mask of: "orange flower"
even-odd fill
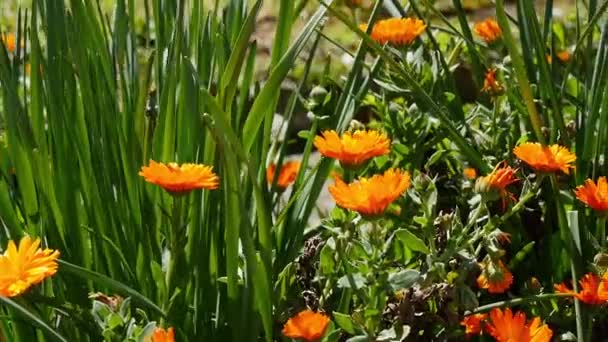
[[[597,275],[592,273],[587,273],[579,282],[581,290],[577,293],[570,289],[563,283],[554,285],[554,288],[557,293],[569,294],[581,301],[587,304],[594,305],[602,305],[608,303],[608,292],[602,290],[606,287],[605,281]]]
[[[12,297],[17,296],[29,289],[31,286],[42,282],[44,279],[53,275],[57,272],[58,266],[56,261],[60,254],[57,250],[43,249],[39,248],[40,244],[40,239],[32,240],[29,236],[25,236],[20,240],[18,248],[13,240],[8,241],[8,246],[4,254],[0,256],[0,289],[0,296]]]
[[[139,175],[144,177],[147,182],[158,185],[167,191],[175,194],[186,193],[192,190],[199,189],[217,189],[219,182],[217,175],[212,171],[212,167],[198,164],[182,164],[181,166],[175,163],[163,164],[151,160],[149,166],[142,167]]]
[[[4,44],[8,52],[11,54],[15,51],[16,47],[16,38],[14,34],[13,33],[9,33],[7,34],[1,35],[0,38]]]
[[[146,342],[174,342],[174,329],[171,327],[166,330],[161,328],[157,327],[154,331],[151,336],[146,339]]]
[[[308,341],[316,341],[322,338],[325,333],[330,322],[330,318],[321,313],[311,311],[311,310],[300,311],[296,316],[289,319],[285,324],[282,332],[284,336],[294,339],[302,339]]]
[[[498,24],[494,19],[489,18],[481,22],[476,23],[473,28],[475,33],[488,43],[492,43],[502,36],[502,31]]]
[[[388,43],[395,45],[406,45],[412,42],[423,33],[426,27],[423,21],[416,18],[389,18],[391,19],[380,20],[375,23],[373,27],[370,35],[372,39],[381,44]],[[364,24],[360,26],[361,30],[366,31],[368,26]]]
[[[340,178],[336,178],[336,184],[329,186],[329,191],[336,202],[339,206],[359,212],[360,214],[369,216],[382,214],[388,206],[406,190],[410,185],[410,174],[397,169],[389,169],[382,175],[378,174],[368,178],[361,177],[358,181],[348,184],[344,183]]]
[[[501,94],[504,90],[501,84],[497,81],[496,76],[496,68],[491,68],[487,70],[485,75],[484,84],[482,91],[487,93],[490,95],[495,96]]]
[[[571,54],[569,51],[565,50],[557,53],[556,54],[557,58],[562,62],[565,63],[569,62],[571,58]]]
[[[462,320],[460,324],[465,327],[465,332],[468,338],[469,337],[482,334],[482,326],[487,319],[488,315],[484,313],[477,314],[472,314],[467,316]]]
[[[503,198],[503,206],[506,206],[506,198],[510,195],[506,188],[513,183],[519,180],[515,175],[517,171],[509,166],[503,161],[495,166],[494,170],[488,175],[477,179],[476,184],[476,191],[486,196],[488,200],[494,200],[499,198]]]
[[[526,324],[526,313],[518,311],[514,316],[510,308],[506,308],[504,312],[499,308],[494,308],[490,313],[490,322],[487,323],[486,328],[487,332],[499,342],[550,342],[553,333],[550,328],[545,324],[541,324],[540,320],[537,316],[528,324]]]
[[[354,133],[346,132],[340,137],[334,130],[321,132],[321,136],[316,136],[314,142],[315,147],[325,156],[339,160],[344,167],[357,167],[374,157],[390,153],[390,140],[386,134],[376,131],[357,130]]]
[[[296,161],[290,161],[283,164],[278,174],[278,178],[275,174],[276,170],[276,164],[271,164],[267,169],[266,174],[267,182],[271,185],[273,182],[274,178],[277,178],[277,187],[282,190],[283,190],[292,183],[294,182],[299,171],[300,166],[300,162]]]
[[[477,172],[476,169],[472,168],[465,168],[463,171],[464,177],[470,180],[474,180],[477,176]]]
[[[497,263],[491,260],[490,261],[482,264],[482,272],[477,279],[477,284],[479,288],[486,289],[490,293],[496,294],[497,293],[503,293],[510,288],[513,282],[513,276],[500,259]]]
[[[593,180],[589,179],[586,180],[584,185],[578,186],[575,191],[576,196],[579,200],[587,205],[596,211],[604,215],[608,214],[608,182],[606,177],[599,177],[596,185]]]
[[[560,170],[566,174],[569,174],[569,169],[575,167],[570,164],[576,161],[576,155],[571,152],[566,148],[556,144],[549,146],[544,146],[538,143],[524,143],[514,148],[513,151],[516,156],[533,168],[536,172],[544,172],[548,173],[560,171]]]

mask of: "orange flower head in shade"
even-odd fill
[[[477,178],[477,173],[476,169],[472,168],[465,168],[463,171],[463,173],[464,177],[470,180],[473,180]]]
[[[388,206],[404,192],[410,185],[410,174],[397,169],[389,169],[383,174],[378,174],[368,178],[360,177],[357,181],[347,184],[337,177],[335,185],[329,185],[329,191],[336,202],[338,206],[356,211],[365,216],[372,216],[382,214]]]
[[[577,293],[570,289],[563,283],[554,285],[554,288],[557,293],[569,294],[581,301],[587,304],[594,305],[602,305],[608,303],[608,293],[604,291],[605,287],[604,280],[597,275],[592,273],[587,273],[579,282],[581,290]]]
[[[282,331],[283,335],[289,338],[296,339],[302,339],[306,341],[316,341],[321,339],[324,335],[330,322],[329,317],[321,313],[309,310],[305,310],[290,318],[285,324]]]
[[[504,91],[504,89],[501,85],[496,78],[496,68],[491,68],[486,71],[484,81],[484,85],[481,91],[493,96],[501,95]]]
[[[58,267],[57,260],[60,254],[57,250],[43,249],[39,248],[40,244],[40,239],[33,240],[29,236],[25,236],[20,240],[18,248],[14,241],[10,240],[4,254],[0,256],[0,291],[0,296],[11,297],[17,296],[28,290],[31,286],[40,283],[46,278],[54,275],[57,271]]]
[[[506,308],[504,312],[499,308],[494,308],[490,313],[490,319],[486,326],[486,331],[498,342],[549,342],[553,334],[552,330],[545,324],[541,324],[540,318],[536,317],[528,323],[526,321],[526,313],[519,311],[514,315],[510,308]]]
[[[602,216],[608,216],[608,182],[606,177],[599,177],[597,184],[591,179],[586,180],[584,185],[578,186],[575,191],[575,194],[578,199],[597,212]]]
[[[565,50],[557,53],[556,54],[557,58],[562,62],[565,63],[569,62],[572,56],[570,52],[566,50]]]
[[[494,19],[489,18],[481,22],[476,23],[473,29],[476,34],[480,37],[487,43],[491,43],[495,41],[501,37],[502,33],[501,29],[498,24]]]
[[[416,18],[389,18],[391,19],[380,20],[375,23],[373,27],[370,35],[372,39],[381,44],[389,43],[397,46],[408,45],[423,33],[426,27],[423,21]],[[367,25],[361,25],[360,27],[363,31],[367,31]]]
[[[576,161],[576,155],[571,152],[566,148],[556,144],[549,146],[544,146],[538,143],[531,143],[527,142],[515,147],[513,151],[516,156],[527,164],[537,172],[550,173],[561,171],[566,174],[570,174],[568,170],[575,167],[571,164]]]
[[[497,164],[492,172],[486,176],[478,178],[476,182],[475,188],[477,192],[485,196],[486,200],[490,201],[502,198],[504,208],[506,205],[506,198],[512,195],[505,189],[510,185],[520,180],[516,176],[517,170],[510,167],[504,161]]]
[[[12,33],[7,33],[9,34],[0,35],[0,39],[1,39],[8,52],[11,54],[15,51],[17,44],[15,35]]]
[[[460,324],[465,327],[465,332],[468,338],[470,337],[482,334],[483,330],[483,326],[488,317],[488,315],[484,313],[477,314],[472,314],[464,317]]]
[[[275,175],[276,171],[277,173],[276,164],[272,164],[267,168],[266,175],[267,181],[271,186],[275,178],[277,178],[276,181],[277,186],[280,190],[284,190],[286,188],[292,183],[294,182],[299,171],[300,166],[300,162],[296,161],[290,161],[283,164],[277,175]]]
[[[494,294],[503,293],[510,288],[513,282],[513,276],[500,259],[497,263],[491,260],[488,262],[482,263],[482,272],[477,279],[477,284],[479,288],[486,289],[490,293]]]
[[[179,165],[175,163],[167,163],[169,164],[159,163],[151,160],[149,166],[142,167],[139,175],[144,177],[147,182],[158,185],[167,191],[173,194],[183,194],[198,189],[217,189],[219,184],[219,177],[212,171],[212,167],[198,164],[185,164]]]
[[[171,327],[167,329],[166,330],[161,328],[157,327],[154,331],[151,336],[146,339],[146,342],[173,342],[175,341],[174,336],[174,329]]]
[[[314,140],[314,144],[321,154],[327,157],[339,160],[343,167],[356,168],[374,157],[384,155],[390,153],[390,140],[386,134],[372,130],[358,130],[352,133],[346,132],[340,137],[334,130],[321,132],[321,136],[316,136]]]

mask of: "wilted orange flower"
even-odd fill
[[[484,84],[482,91],[487,93],[490,95],[495,96],[500,94],[505,90],[496,78],[496,68],[489,68],[485,75]]]
[[[173,327],[168,328],[167,330],[157,327],[154,331],[152,335],[145,341],[148,342],[174,342],[174,331]]]
[[[514,316],[510,308],[506,308],[504,312],[499,308],[494,308],[490,313],[490,320],[486,326],[487,332],[499,342],[549,342],[553,334],[551,329],[545,324],[541,324],[540,318],[536,317],[530,322],[526,324],[526,313],[518,311]]]
[[[477,176],[477,172],[476,169],[472,168],[465,168],[463,171],[464,176],[468,179],[470,180],[474,180]]]
[[[483,332],[482,327],[488,317],[488,315],[484,313],[480,313],[476,314],[472,314],[467,316],[462,320],[460,324],[465,327],[465,332],[468,338],[475,335],[479,335]]]
[[[212,167],[198,164],[190,164],[190,163],[179,165],[175,163],[167,163],[169,164],[159,163],[151,160],[149,166],[142,167],[139,175],[144,177],[147,182],[158,185],[167,191],[175,194],[188,192],[197,189],[217,189],[219,184],[219,177],[212,171]]]
[[[489,18],[481,22],[476,23],[473,28],[475,33],[488,43],[492,43],[502,36],[502,32],[498,24],[494,19]]]
[[[389,18],[391,19],[380,20],[374,24],[370,35],[372,39],[381,44],[388,43],[395,45],[408,45],[424,32],[426,26],[423,21],[416,18]],[[366,31],[368,26],[364,24],[360,26],[361,30]]]
[[[578,186],[575,191],[576,197],[581,201],[602,215],[608,214],[608,182],[606,177],[599,177],[597,184],[592,180],[587,178],[584,185]]]
[[[486,289],[490,293],[503,293],[510,288],[513,282],[513,276],[500,259],[497,263],[491,260],[488,262],[482,263],[482,272],[477,279],[477,284],[479,288]]]
[[[321,136],[316,136],[313,143],[322,155],[339,160],[344,167],[357,167],[374,157],[390,153],[390,140],[386,134],[372,130],[368,131],[364,130],[358,130],[353,133],[345,132],[341,137],[333,130],[321,132]]]
[[[14,34],[12,33],[7,33],[9,34],[0,35],[0,38],[3,42],[8,52],[12,54],[15,51],[16,47],[16,38]]]
[[[537,172],[544,172],[548,173],[560,171],[560,170],[566,174],[569,174],[569,169],[575,167],[570,164],[576,161],[576,155],[571,152],[566,148],[556,144],[549,146],[544,146],[538,143],[531,143],[527,142],[518,146],[513,149],[514,154],[521,160],[525,162]]]
[[[291,161],[284,163],[278,173],[278,177],[275,175],[276,169],[276,164],[271,164],[267,169],[266,174],[267,182],[272,185],[274,178],[278,178],[276,183],[279,189],[284,189],[292,183],[294,182],[299,171],[300,166],[300,162],[296,161]]]
[[[556,53],[556,57],[563,63],[565,63],[569,62],[571,58],[571,54],[569,51],[565,50]],[[547,62],[550,64],[552,64],[552,57],[551,55],[547,55]]]
[[[6,251],[0,257],[0,292],[0,296],[11,297],[17,296],[29,289],[31,286],[42,282],[44,279],[53,275],[57,272],[58,266],[56,261],[60,254],[57,250],[43,249],[39,248],[40,244],[40,239],[32,240],[29,236],[25,236],[20,240],[18,248],[13,240],[9,241]]]
[[[325,333],[330,322],[330,318],[321,313],[310,311],[312,310],[306,310],[299,313],[287,321],[284,326],[282,332],[284,336],[294,339],[302,339],[308,341],[316,341],[322,338]]]
[[[337,204],[341,207],[353,210],[358,212],[362,215],[369,215],[369,216],[382,214],[388,206],[404,192],[410,185],[410,174],[397,169],[389,169],[383,174],[378,174],[368,178],[361,177],[353,183],[347,184],[339,178],[336,178],[336,183],[329,186],[329,191]]]
[[[608,301],[608,293],[600,289],[600,285],[605,282],[598,275],[591,273],[587,273],[579,282],[581,290],[577,293],[570,289],[563,283],[554,285],[554,290],[558,293],[570,294],[579,300],[587,304],[598,305],[606,304]],[[601,287],[605,288],[605,284]]]

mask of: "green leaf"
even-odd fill
[[[57,341],[67,342],[67,339],[66,339],[58,333],[39,317],[25,308],[14,301],[6,297],[0,296],[0,303],[4,304],[14,310],[18,314],[24,318],[25,318],[27,322],[39,328],[46,334],[54,340]]]
[[[393,291],[398,291],[403,289],[407,289],[413,286],[420,278],[420,272],[416,270],[411,269],[407,269],[395,273],[391,273],[388,278],[388,281]]]
[[[429,254],[430,251],[423,241],[418,237],[406,229],[400,229],[395,232],[395,235],[399,241],[400,241],[408,248],[413,251],[422,252],[420,253]]]
[[[360,289],[364,287],[366,284],[366,279],[359,273],[354,273],[356,274],[352,274],[352,276],[356,289]],[[337,284],[339,288],[351,288],[351,285],[348,276],[343,276],[338,280]]]
[[[356,328],[354,323],[350,315],[337,312],[333,312],[333,314],[334,322],[342,329],[348,333],[352,335],[356,333]]]

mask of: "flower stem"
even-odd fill
[[[606,217],[600,217],[597,222],[598,228],[598,236],[600,240],[600,245],[603,253],[604,249],[605,251],[606,243],[606,227],[605,229],[606,223]]]
[[[184,197],[185,196],[178,195],[173,196],[172,223],[168,236],[169,248],[170,255],[166,273],[165,276],[166,294],[163,309],[167,314],[171,306],[171,300],[177,288],[178,288],[177,281],[179,262],[183,248],[182,219],[183,213],[182,213]]]
[[[573,295],[569,293],[550,293],[548,294],[542,294],[525,297],[516,298],[497,302],[478,307],[471,313],[481,313],[489,311],[495,308],[506,307],[510,307],[524,304],[537,301],[557,298],[564,297],[569,297]]]

